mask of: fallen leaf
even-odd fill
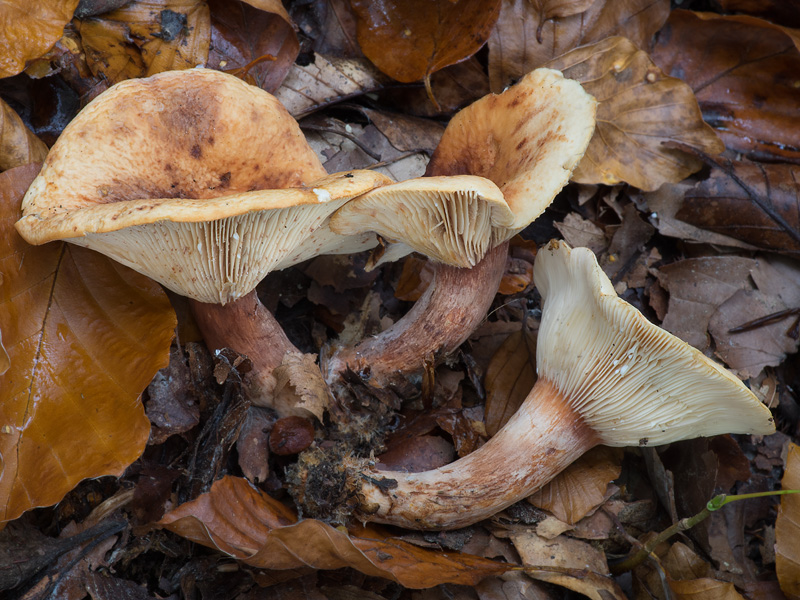
[[[177,346],[171,347],[168,366],[157,372],[147,388],[148,398],[145,404],[146,414],[151,424],[150,444],[161,444],[170,436],[188,431],[199,423],[199,405],[189,369],[182,352]]]
[[[523,325],[519,330],[508,336],[493,356],[486,371],[485,386],[487,396],[485,408],[485,420],[487,433],[491,436],[495,435],[516,412],[531,390],[537,378],[535,365],[536,359],[536,345],[534,333]]]
[[[735,238],[756,247],[791,254],[800,254],[800,166],[785,164],[769,164],[740,161],[725,160],[720,162],[722,169],[712,169],[710,176],[687,191],[682,205],[675,217],[696,227]]]
[[[713,574],[713,570],[710,564],[704,560],[688,546],[680,542],[675,542],[670,547],[667,553],[663,558],[663,565],[665,569],[673,579],[680,580],[686,580],[708,578]]]
[[[395,291],[395,297],[404,301],[414,302],[422,296],[430,284],[434,276],[435,268],[431,261],[414,255],[409,255],[403,259],[403,266]]]
[[[0,204],[3,249],[0,253],[0,272],[3,278],[0,323],[12,367],[0,377],[0,422],[5,423],[0,442],[3,476],[0,480],[0,498],[4,498],[0,521],[12,520],[30,508],[54,504],[82,479],[119,474],[142,453],[148,438],[150,426],[138,397],[158,370],[166,365],[176,317],[162,289],[156,283],[94,252],[60,242],[37,246],[27,245],[12,227],[20,216],[21,193],[38,173],[38,165],[28,165],[0,174]]]
[[[677,600],[745,600],[744,597],[737,592],[735,587],[732,583],[706,578],[683,581],[669,581],[669,587],[674,593]]]
[[[800,598],[800,495],[791,494],[782,496],[775,528],[776,538],[776,568],[778,580],[784,593],[792,600]],[[800,445],[790,444],[781,485],[781,489],[800,489]]]
[[[0,171],[4,171],[12,168],[30,163],[42,162],[48,151],[47,146],[34,134],[26,126],[16,112],[0,98]]]
[[[598,447],[585,454],[537,492],[527,498],[527,501],[535,506],[551,513],[564,522],[573,525],[601,505],[607,500],[607,491],[610,483],[621,474],[621,453],[614,449],[605,447]]]
[[[705,120],[715,128],[727,147],[755,159],[783,162],[800,160],[800,130],[797,126],[797,107],[800,103],[800,89],[793,74],[800,72],[800,56],[796,44],[797,35],[763,20],[745,16],[726,16],[675,9],[660,34],[652,56],[662,70],[687,82],[694,90]]]
[[[715,0],[715,2],[725,13],[744,13],[760,17],[775,23],[794,28],[800,27],[800,12],[797,11],[797,7],[791,3],[780,0]]]
[[[0,329],[0,375],[6,372],[10,367],[10,360],[7,352],[2,342],[2,332]]]
[[[201,0],[136,0],[117,10],[79,22],[79,30],[89,67],[96,76],[103,76],[112,83],[135,77],[152,75],[163,71],[191,68],[208,63],[210,39],[210,15],[208,5]]]
[[[295,118],[299,118],[330,104],[381,88],[388,79],[365,59],[355,59],[328,57],[321,54],[314,54],[314,61],[306,65],[293,64],[280,87],[275,91],[275,95]]]
[[[577,80],[598,100],[596,130],[582,160],[572,175],[572,181],[587,184],[601,183],[609,185],[625,182],[646,191],[655,190],[664,183],[681,181],[704,165],[701,161],[687,153],[665,147],[664,142],[675,141],[697,148],[708,154],[719,154],[725,147],[711,128],[704,123],[692,89],[680,79],[665,76],[645,52],[638,49],[630,40],[620,37],[611,37],[599,42],[579,48],[548,62],[545,66],[559,70],[567,77]]]
[[[0,79],[20,73],[25,68],[26,63],[45,54],[62,35],[63,29],[71,19],[79,0],[43,0],[32,3],[27,0],[4,0],[0,5],[0,28],[4,32],[0,39]]]
[[[305,354],[298,352],[286,352],[281,365],[274,370],[273,375],[276,380],[273,408],[281,415],[312,416],[321,422],[331,400],[331,395],[316,363],[317,356],[313,354]]]
[[[585,542],[562,535],[550,540],[540,537],[532,530],[518,530],[510,532],[510,537],[522,560],[527,574],[535,579],[555,584],[580,593],[594,600],[625,600],[626,597],[620,588],[608,574],[608,567],[602,552]]]
[[[497,293],[501,295],[509,295],[523,293],[533,285],[533,266],[537,250],[537,244],[532,240],[527,240],[516,234],[510,241],[505,270],[499,285]]]
[[[292,7],[292,15],[295,21],[304,34],[312,40],[314,53],[341,58],[362,58],[363,54],[357,42],[356,25],[356,17],[350,5],[349,0],[323,0],[309,3],[294,3]]]
[[[404,437],[385,452],[379,455],[377,467],[381,470],[416,472],[421,472],[441,467],[452,462],[455,457],[455,450],[452,444],[440,436],[430,435],[421,435],[423,436]]]
[[[756,265],[755,260],[732,256],[722,256],[682,260],[659,268],[659,280],[670,294],[668,310],[661,327],[703,352],[709,347],[708,324],[711,317],[720,305],[740,290],[752,289],[749,279],[749,273]]]
[[[445,67],[469,58],[486,42],[499,14],[500,0],[462,0],[456,3],[449,0],[386,0],[378,4],[364,0],[350,0],[357,17],[357,32],[359,45],[366,56],[382,71],[398,81],[408,83],[420,80]]]
[[[589,220],[583,218],[575,212],[571,212],[560,222],[555,222],[554,225],[566,242],[572,247],[587,247],[596,254],[600,254],[606,250],[608,242],[602,229]]]
[[[202,545],[217,549],[251,566],[278,570],[306,567],[320,569],[353,568],[367,575],[387,578],[409,588],[426,588],[449,582],[472,586],[488,575],[505,572],[514,566],[456,552],[437,552],[417,547],[404,541],[393,539],[375,527],[355,528],[351,534],[313,519],[297,520],[293,512],[277,501],[252,486],[244,479],[227,476],[215,482],[210,491],[168,513],[158,525]]]
[[[405,152],[422,152],[428,155],[432,155],[440,141],[445,129],[441,124],[435,121],[407,115],[400,113],[390,113],[367,108],[359,108],[360,112],[368,118],[397,150]]]
[[[546,0],[503,0],[499,19],[489,39],[489,73],[491,90],[497,94],[518,78],[549,61],[578,47],[600,41],[611,36],[625,36],[641,49],[648,48],[652,37],[662,26],[669,15],[669,2],[662,0],[631,0],[624,2],[609,0],[595,0],[582,12],[548,18],[541,13],[541,7],[546,5]]]
[[[261,2],[262,6],[253,7],[257,2],[241,2],[237,0],[207,0],[211,15],[210,43],[207,66],[238,75],[248,82],[272,93],[279,87],[294,63],[299,51],[299,43],[291,22],[280,2]],[[256,64],[251,63],[267,57]]]

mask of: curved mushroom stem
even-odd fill
[[[248,357],[252,364],[252,370],[244,377],[253,404],[273,406],[271,399],[276,383],[272,373],[282,362],[288,352],[300,352],[290,341],[273,315],[260,301],[255,290],[241,298],[225,305],[205,303],[190,299],[190,303],[194,317],[208,347],[212,351],[223,348],[230,348]]]
[[[584,453],[599,443],[598,437],[550,382],[539,379],[520,408],[502,430],[476,451],[444,467],[420,473],[412,473],[374,470],[350,474],[356,481],[360,504],[358,516],[366,520],[414,529],[453,529],[467,526],[490,516],[536,491]]]
[[[436,265],[433,280],[426,291],[407,314],[388,329],[353,346],[336,348],[323,359],[323,371],[329,383],[333,383],[339,375],[348,368],[369,375],[370,380],[380,385],[386,385],[422,369],[426,357],[442,358],[455,350],[470,335],[485,316],[495,295],[504,271],[509,243],[504,242],[488,252],[480,262],[470,269],[458,268],[441,264]]]

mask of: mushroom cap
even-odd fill
[[[593,253],[585,248],[571,249],[565,242],[553,241],[538,251],[534,267],[534,279],[543,299],[543,311],[537,346],[537,368],[539,377],[551,381],[605,444],[610,446],[659,445],[690,438],[728,433],[770,434],[776,430],[770,412],[736,377],[692,347],[650,322],[637,310],[617,296],[611,283],[599,266]]]
[[[456,114],[450,122],[429,163],[426,174],[432,176],[466,174],[481,176],[490,179],[501,189],[514,216],[513,222],[496,230],[496,243],[506,240],[535,220],[547,207],[566,183],[582,157],[594,132],[596,101],[575,81],[563,77],[559,71],[541,68],[533,71],[499,95],[489,94]]]
[[[367,231],[374,231],[391,242],[399,242],[442,263],[465,268],[474,266],[492,246],[494,229],[513,223],[514,216],[505,201],[499,188],[488,179],[467,175],[456,176],[428,177],[413,179],[375,189],[344,205],[331,216],[330,227],[335,233],[351,236]]]
[[[273,96],[232,76],[214,70],[196,69],[162,73],[149,78],[124,81],[97,97],[64,129],[22,202],[23,216],[15,227],[28,242],[35,244],[61,239],[97,250],[156,280],[176,292],[203,302],[226,303],[246,294],[334,211],[350,198],[390,181],[387,177],[368,171],[356,171],[329,177],[293,119]]]

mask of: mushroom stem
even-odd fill
[[[271,373],[281,364],[287,352],[300,352],[288,338],[275,318],[260,301],[255,289],[241,298],[225,305],[205,303],[190,299],[190,303],[194,317],[208,347],[212,352],[224,348],[230,348],[250,358],[253,369],[245,376],[251,398],[256,405],[270,405],[269,399],[275,386],[275,380]]]
[[[599,438],[549,381],[539,379],[520,408],[502,430],[479,449],[463,458],[444,467],[420,473],[373,470],[357,475],[363,479],[359,496],[361,516],[367,520],[417,529],[450,529],[464,527],[488,517],[533,493],[584,453],[599,443]]]
[[[369,376],[371,381],[380,385],[387,385],[422,369],[424,360],[429,357],[440,359],[452,352],[470,335],[485,316],[496,293],[506,262],[508,243],[504,242],[488,252],[478,264],[468,270],[437,263],[432,283],[407,314],[388,329],[353,346],[335,348],[323,361],[323,372],[330,384],[347,368]]]

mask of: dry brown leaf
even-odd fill
[[[0,4],[0,31],[4,32],[0,38],[0,79],[20,73],[25,67],[27,62],[45,54],[62,35],[64,27],[71,19],[79,0],[42,0],[34,2],[27,0],[3,0]]]
[[[349,0],[319,0],[311,3],[294,3],[292,7],[292,16],[299,27],[311,40],[314,53],[343,58],[364,58],[357,41],[356,26],[356,17],[350,5]]]
[[[78,24],[89,67],[96,76],[102,75],[112,83],[135,77],[152,75],[163,71],[191,68],[208,63],[210,39],[210,15],[208,5],[201,0],[137,0],[121,8],[96,18],[86,19]]]
[[[433,278],[435,270],[434,265],[426,259],[413,255],[403,258],[403,266],[395,291],[395,297],[404,301],[414,302],[419,299],[428,287]]]
[[[686,545],[680,542],[675,542],[669,549],[663,559],[663,566],[672,579],[681,580],[688,580],[712,577],[713,571],[712,566]]]
[[[793,600],[800,598],[800,495],[791,494],[782,496],[775,528],[776,540],[776,567],[777,575],[782,590],[787,597]],[[782,489],[800,489],[800,445],[790,444],[781,485]]]
[[[250,485],[246,480],[228,476],[214,483],[210,491],[168,513],[158,525],[200,544],[217,549],[251,566],[278,570],[308,567],[319,569],[353,568],[371,576],[383,577],[410,588],[426,588],[449,582],[472,586],[488,575],[501,573],[514,566],[466,554],[452,552],[442,553],[420,548],[390,537],[374,527],[355,529],[352,534],[313,519],[297,520],[294,514],[282,504]]]
[[[528,502],[555,515],[558,519],[573,525],[600,506],[607,500],[608,485],[621,474],[621,453],[614,449],[605,447],[598,447],[585,454],[537,492],[527,498]]]
[[[669,307],[661,327],[702,351],[709,347],[709,340],[707,332],[709,320],[720,305],[740,290],[752,289],[749,279],[750,271],[756,267],[756,260],[732,256],[723,256],[683,260],[660,268],[659,280],[662,286],[670,292]]]
[[[681,581],[669,581],[669,587],[675,595],[676,600],[745,600],[744,597],[737,592],[735,587],[732,583],[706,578],[702,579],[698,579]]]
[[[796,44],[799,35],[762,20],[745,16],[724,16],[707,13],[696,13],[679,9],[673,11],[660,35],[652,57],[665,72],[685,80],[694,90],[705,120],[715,128],[727,147],[755,159],[797,163],[800,159],[800,130],[797,126],[797,107],[800,103],[800,87],[796,86],[797,76],[788,75],[800,72],[800,56]]]
[[[290,69],[280,87],[275,91],[275,95],[295,118],[299,118],[332,103],[381,88],[388,79],[365,59],[353,59],[326,57],[320,54],[315,54],[313,63],[303,66],[295,64]]]
[[[0,447],[3,476],[0,480],[0,522],[13,519],[30,508],[54,504],[84,478],[119,474],[142,453],[151,428],[138,398],[157,370],[166,365],[176,317],[163,290],[152,281],[92,251],[59,242],[36,247],[26,244],[12,226],[19,219],[22,194],[38,172],[39,165],[27,165],[0,174],[0,271],[2,275],[0,325],[12,367],[0,377],[0,421],[3,425]]]
[[[555,222],[554,225],[567,243],[572,247],[587,247],[598,255],[605,251],[608,246],[608,242],[602,229],[589,220],[583,218],[575,212],[571,212],[560,222]]]
[[[544,65],[561,71],[565,76],[579,81],[598,101],[596,130],[583,158],[572,176],[574,182],[590,184],[601,183],[609,185],[624,182],[651,192],[666,182],[679,182],[702,167],[702,161],[681,151],[665,147],[663,142],[679,142],[696,148],[708,154],[716,154],[724,151],[724,146],[711,128],[704,123],[696,100],[690,87],[679,79],[665,76],[647,55],[626,38],[612,37],[591,45],[580,47]]]
[[[284,357],[281,365],[274,370],[273,375],[276,381],[273,407],[282,415],[313,416],[321,422],[330,402],[330,393],[316,362],[316,355],[297,352],[289,352]]]
[[[31,163],[43,161],[48,151],[47,146],[34,134],[27,127],[13,109],[0,98],[0,171]]]
[[[499,20],[489,39],[489,74],[491,91],[498,93],[521,76],[578,47],[600,41],[611,36],[625,36],[641,49],[648,49],[652,35],[659,30],[669,15],[669,2],[664,0],[629,0],[624,2],[609,0],[595,0],[584,11],[557,18],[545,19],[540,12],[540,3],[527,0],[503,0]]]
[[[486,430],[490,436],[495,435],[517,410],[530,392],[537,378],[535,365],[536,357],[535,335],[523,326],[507,338],[493,356],[486,371],[485,382],[486,393],[485,418]]]
[[[462,0],[456,3],[449,0],[387,0],[377,3],[366,0],[350,0],[358,20],[357,27],[358,40],[364,54],[383,72],[399,81],[408,83],[420,80],[445,67],[469,58],[485,43],[498,17],[501,0]]]
[[[721,162],[724,169],[712,169],[711,175],[686,192],[683,204],[676,214],[677,218],[694,226],[738,239],[756,247],[791,254],[800,254],[800,166],[785,164],[769,164],[726,160]]]
[[[293,65],[299,52],[299,42],[289,17],[279,1],[243,2],[236,0],[208,0],[211,18],[210,48],[208,54],[208,67],[236,74],[247,82],[273,93],[280,85]],[[257,64],[249,65],[260,60]]]
[[[760,17],[768,20],[774,23],[779,23],[785,26],[797,28],[800,27],[800,13],[796,3],[790,2],[783,0],[715,0],[715,2],[725,13],[744,13]]]
[[[510,537],[524,564],[526,573],[535,579],[559,585],[580,593],[594,600],[626,600],[625,594],[608,574],[608,567],[603,553],[589,544],[563,535],[551,540],[540,537],[531,530],[519,530],[510,532]]]
[[[532,240],[527,240],[516,234],[510,241],[506,265],[497,293],[501,295],[509,295],[521,293],[533,285],[533,266],[537,250],[537,244]]]

